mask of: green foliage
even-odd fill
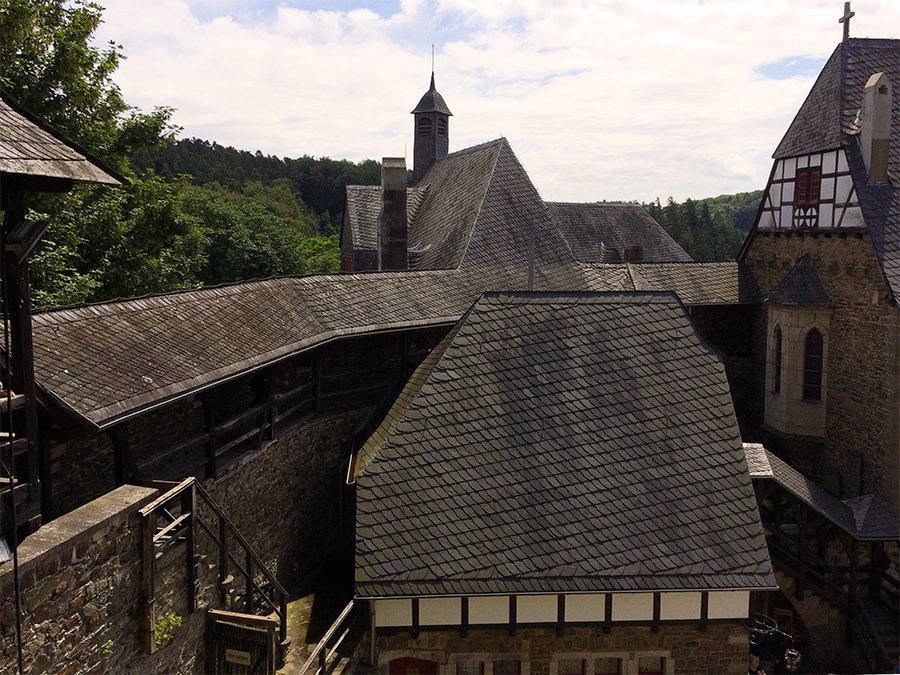
[[[735,228],[733,217],[745,218],[753,194],[757,204],[762,192],[736,194],[694,201],[688,198],[682,205],[669,196],[665,206],[661,205],[659,199],[645,206],[648,212],[696,261],[705,262],[733,260],[739,251],[743,238],[742,232]],[[755,217],[756,205],[751,208]]]
[[[112,655],[114,646],[114,642],[112,639],[108,639],[101,649],[101,654],[104,656],[108,656]]]
[[[243,192],[247,185],[255,183],[266,187],[279,185],[290,188],[301,202],[318,216],[318,230],[321,235],[337,234],[343,209],[345,185],[380,185],[381,164],[373,160],[366,160],[357,164],[349,161],[305,156],[295,159],[275,157],[221,146],[216,143],[194,138],[172,143],[154,150],[143,151],[135,156],[134,164],[138,169],[151,168],[162,177],[174,177],[184,173],[190,175],[195,185],[217,183],[235,192]]]
[[[303,274],[314,274],[337,273],[340,269],[340,248],[339,235],[335,234],[328,237],[308,237],[301,244],[304,256]]]
[[[171,612],[168,612],[159,617],[156,622],[154,629],[154,634],[156,647],[158,648],[166,644],[172,639],[175,629],[182,625],[182,617]]]

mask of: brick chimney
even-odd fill
[[[868,183],[885,183],[888,179],[887,171],[889,154],[892,99],[891,84],[884,72],[873,74],[865,85],[860,137],[861,149],[868,174]]]
[[[382,209],[379,216],[378,245],[377,249],[379,270],[408,270],[408,247],[406,197],[407,174],[405,158],[384,157],[382,163]]]

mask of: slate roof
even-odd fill
[[[357,593],[364,597],[481,593],[572,592],[775,588],[775,583],[720,355],[697,334],[683,306],[672,293],[486,293],[454,328],[448,347],[417,376],[419,393],[397,401],[403,413],[357,481]]]
[[[30,113],[5,93],[0,90],[0,173],[68,179],[77,182],[91,183],[120,184],[126,180],[107,167],[103,163],[48,124]]]
[[[347,212],[355,250],[376,251],[377,245],[378,222],[382,206],[382,188],[378,186],[346,186],[345,207]],[[424,198],[426,190],[422,188],[407,188],[407,220],[414,220],[418,208]]]
[[[858,140],[859,129],[858,112],[862,109],[865,84],[872,74],[884,72],[895,86],[900,82],[900,40],[891,39],[852,38],[839,44],[825,66],[773,155],[777,159],[809,154],[843,147],[847,153],[866,225],[882,269],[889,292],[896,300],[900,295],[900,95],[893,95],[888,172],[891,183],[868,185]],[[746,239],[751,240],[756,227]]]
[[[689,305],[733,304],[759,302],[759,291],[751,271],[744,264],[736,262],[719,262],[717,263],[651,263],[629,264],[628,268],[635,290],[670,290],[677,293],[682,302]]]
[[[446,104],[441,94],[437,92],[435,85],[434,72],[431,76],[430,88],[423,96],[411,114],[427,112],[439,112],[451,116],[453,116]]]
[[[797,263],[777,286],[768,294],[764,297],[763,301],[768,303],[785,306],[816,307],[833,307],[834,305],[825,288],[818,273],[813,265],[811,254],[807,253]]]
[[[842,501],[832,495],[759,444],[745,442],[744,446],[751,477],[755,479],[771,479],[798,499],[857,539],[875,541],[888,541],[900,538],[900,514],[888,504],[884,497],[869,495]]]
[[[587,263],[600,262],[606,248],[616,249],[616,258],[604,262],[622,262],[626,246],[642,245],[644,260],[655,262],[689,262],[693,260],[669,234],[638,204],[580,203],[546,202],[551,216],[556,223],[576,260]]]

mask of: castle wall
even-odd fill
[[[898,311],[896,304],[887,299],[887,289],[870,239],[866,233],[787,232],[783,233],[756,232],[743,258],[753,271],[762,294],[766,294],[778,284],[804,254],[812,253],[814,265],[835,305],[830,322],[828,343],[825,443],[820,462],[813,462],[808,468],[818,482],[844,498],[872,492],[883,493],[895,503],[898,498],[898,464],[900,393],[900,374],[897,357]],[[761,316],[760,329],[755,334],[755,351],[768,356],[765,342],[769,327]],[[765,369],[759,368],[755,374],[757,392],[765,392]]]
[[[174,547],[158,564],[157,580],[159,616],[168,613],[182,617],[182,625],[172,631],[171,640],[150,656],[143,650],[142,541],[140,509],[157,497],[158,490],[125,485],[41,528],[39,532],[27,538],[19,547],[19,570],[22,612],[23,671],[28,675],[121,672],[161,673],[192,672],[203,668],[204,612],[186,613],[184,547]],[[0,595],[2,599],[2,655],[0,673],[10,675],[18,672],[12,566],[9,562],[0,569]],[[201,584],[201,607],[214,602],[210,583]]]

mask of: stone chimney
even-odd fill
[[[890,139],[892,103],[891,83],[885,73],[876,73],[871,76],[865,85],[860,137],[861,148],[868,175],[868,183],[884,183],[888,181],[887,175]]]
[[[382,163],[382,209],[379,216],[378,245],[377,249],[379,270],[408,270],[408,248],[406,194],[407,175],[405,158],[384,157]]]

